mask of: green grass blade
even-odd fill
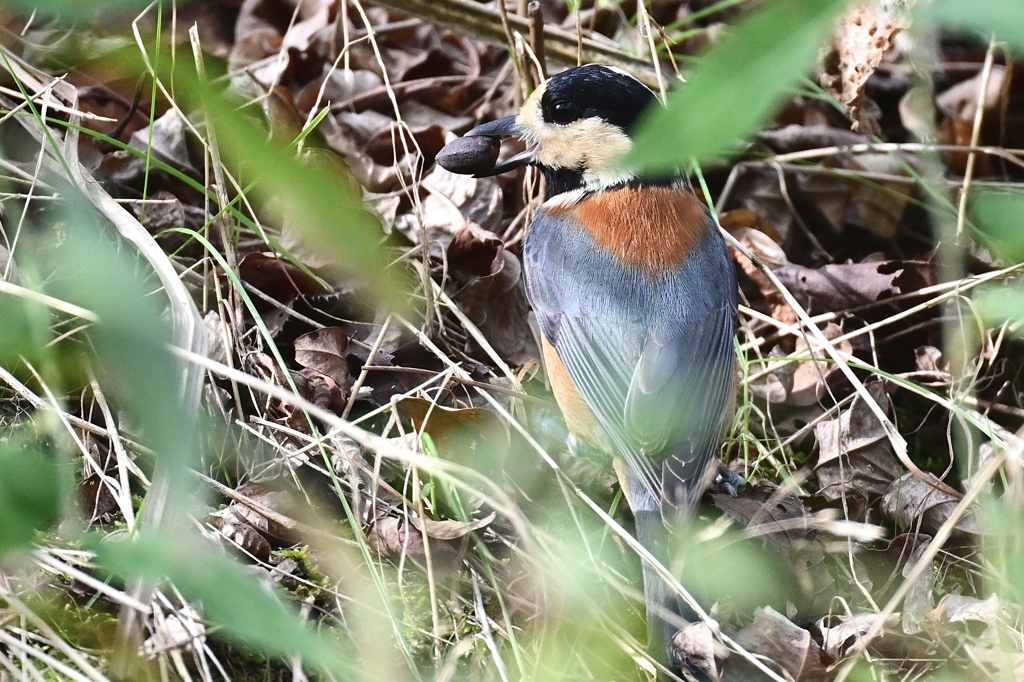
[[[629,165],[637,165],[652,171],[668,171],[682,166],[689,160],[705,161],[720,156],[735,147],[736,142],[756,130],[768,120],[782,100],[798,83],[813,63],[837,16],[847,5],[846,0],[776,0],[735,26],[690,74],[688,82],[671,95],[666,108],[653,111],[646,117],[636,138]]]

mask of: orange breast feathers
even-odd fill
[[[680,265],[692,251],[705,242],[714,226],[701,203],[690,191],[681,188],[648,186],[640,188],[627,187],[590,194],[576,204],[561,206],[556,204],[547,211],[552,215],[573,215],[591,235],[597,244],[626,264],[645,268],[652,276]]]

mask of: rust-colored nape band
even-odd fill
[[[566,210],[572,211],[597,244],[628,265],[644,267],[652,277],[681,264],[690,253],[705,242],[714,226],[707,216],[701,203],[690,191],[668,187],[625,188],[595,192]]]

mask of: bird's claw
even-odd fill
[[[719,464],[717,473],[713,482],[713,486],[719,490],[724,492],[731,497],[737,497],[738,489],[743,486],[746,482],[744,478],[724,465]]]

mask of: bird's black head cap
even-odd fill
[[[554,76],[546,83],[540,103],[541,112],[545,122],[559,125],[563,125],[585,118],[598,117],[628,133],[644,109],[657,98],[650,89],[633,77],[603,65],[592,64],[574,68]]]

